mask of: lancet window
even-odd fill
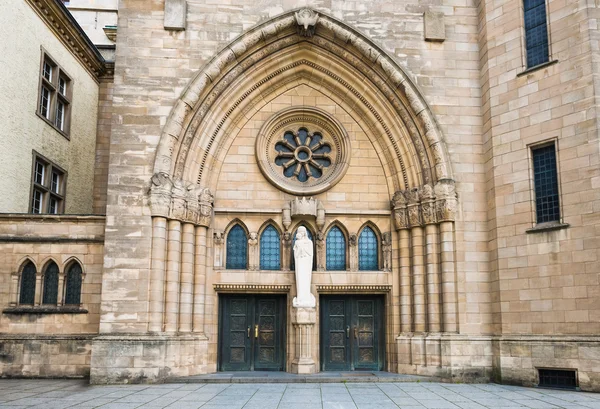
[[[281,257],[280,234],[274,226],[270,225],[265,228],[260,237],[260,270],[281,270]]]
[[[226,269],[246,269],[248,264],[248,240],[246,232],[238,223],[232,227],[227,235],[226,248]]]
[[[346,240],[344,234],[338,226],[333,226],[327,234],[326,243],[326,270],[346,270]]]
[[[367,225],[360,234],[358,241],[359,270],[378,270],[379,267],[378,262],[378,248],[377,237],[374,231]]]
[[[59,276],[59,272],[58,267],[55,262],[50,262],[46,267],[44,271],[43,290],[43,295],[42,304],[57,305],[58,298]]]

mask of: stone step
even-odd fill
[[[172,377],[167,379],[166,383],[347,383],[345,382],[355,383],[359,382],[364,383],[411,382],[442,382],[442,378],[425,376],[407,375],[378,371],[331,372],[322,372],[312,375],[301,375],[284,372],[268,371],[249,371],[247,372],[221,372],[210,374],[198,375],[183,377]]]

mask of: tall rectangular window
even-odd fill
[[[549,61],[547,21],[546,8],[545,0],[524,0],[524,11],[525,33],[527,60],[527,67],[530,68],[544,63]]]
[[[72,90],[71,79],[59,65],[55,63],[47,53],[43,52],[40,76],[40,87],[38,113],[47,122],[68,137],[70,122],[70,109]]]
[[[38,214],[44,213],[55,214],[59,214],[64,212],[64,203],[66,184],[66,173],[60,167],[38,154],[34,152],[34,161],[31,203],[31,213]]]
[[[559,194],[558,177],[555,144],[552,144],[532,149],[535,194],[537,223],[560,221],[560,211]]]

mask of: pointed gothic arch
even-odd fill
[[[183,180],[215,190],[219,172],[228,148],[250,112],[255,112],[263,105],[295,84],[301,83],[311,86],[318,84],[360,123],[381,159],[391,195],[396,191],[452,178],[451,166],[441,132],[428,105],[408,74],[384,51],[365,36],[348,25],[332,17],[321,13],[311,31],[299,30],[295,15],[296,10],[292,10],[259,25],[243,34],[221,50],[193,79],[177,101],[163,130],[156,155],[154,172],[167,175],[174,180]],[[224,112],[221,107],[231,107]]]

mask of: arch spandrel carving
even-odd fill
[[[362,34],[334,18],[321,13],[310,37],[299,34],[294,13],[298,10],[292,10],[255,27],[239,37],[221,51],[190,83],[176,104],[165,126],[157,151],[154,172],[191,180],[185,171],[193,138],[199,138],[200,149],[193,154],[200,153],[202,157],[192,159],[199,167],[198,177],[195,182],[204,184],[204,169],[209,162],[219,161],[215,151],[219,149],[220,139],[227,136],[228,132],[223,129],[230,119],[215,114],[222,111],[216,102],[222,94],[228,92],[231,81],[244,76],[257,62],[277,54],[288,47],[301,43],[317,47],[323,52],[345,59],[346,63],[357,68],[367,80],[368,88],[387,100],[406,133],[386,131],[379,110],[371,110],[364,122],[371,122],[383,127],[390,144],[384,142],[381,146],[394,148],[402,142],[409,146],[419,156],[419,164],[411,157],[401,157],[399,149],[393,149],[397,159],[411,162],[404,167],[414,169],[420,175],[419,180],[408,181],[405,170],[391,173],[400,189],[428,183],[433,185],[438,179],[452,179],[450,164],[441,133],[429,108],[415,85],[394,60]],[[208,120],[214,125],[213,132],[192,133],[192,138],[185,139],[191,129],[197,129]],[[368,108],[370,101],[365,99],[364,103]],[[405,142],[406,134],[410,135],[410,140]],[[231,112],[239,107],[231,106]],[[251,94],[252,88],[244,92]],[[257,89],[261,84],[253,84]],[[385,163],[392,161],[384,158]]]

